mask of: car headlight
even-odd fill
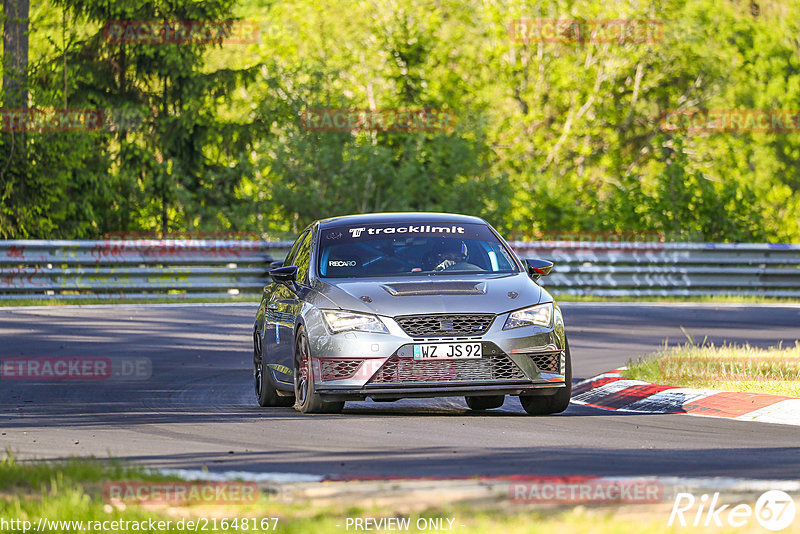
[[[347,331],[357,331],[379,333],[390,333],[385,325],[377,316],[343,311],[323,311],[323,316],[328,329],[334,334]]]
[[[512,312],[507,319],[503,328],[505,330],[525,326],[535,325],[545,327],[550,327],[553,319],[553,303],[549,302]]]

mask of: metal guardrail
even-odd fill
[[[667,296],[748,295],[774,297],[800,297],[800,244],[736,243],[592,242],[555,241],[536,242],[511,242],[512,246],[520,257],[539,257],[553,261],[556,265],[551,275],[542,279],[542,285],[557,292],[578,295],[617,296]]]
[[[0,299],[57,297],[64,298],[174,297],[178,298],[257,294],[266,283],[269,262],[284,258],[291,242],[215,240],[110,240],[106,241],[0,241]],[[511,242],[512,246],[521,258],[537,257],[554,261],[556,266],[551,275],[540,280],[547,288],[563,294],[610,296],[692,296],[725,294],[779,297],[800,297],[800,245],[778,244],[728,244],[694,243],[541,241],[537,242]]]
[[[103,298],[144,297],[162,298],[213,297],[259,293],[267,281],[267,272],[270,262],[285,256],[292,242],[235,241],[221,240],[111,240],[107,241],[0,241],[0,299],[25,298],[84,298],[88,296]]]

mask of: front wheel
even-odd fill
[[[544,396],[520,396],[520,401],[525,411],[531,415],[545,415],[563,412],[569,405],[571,394],[572,371],[571,370],[571,357],[568,342],[565,338],[565,388],[559,388],[555,394]]]
[[[291,407],[294,403],[294,398],[287,396],[279,396],[271,378],[271,373],[265,363],[259,337],[257,333],[254,336],[254,387],[256,396],[258,403],[261,407]]]
[[[297,332],[295,344],[294,371],[295,408],[302,413],[340,413],[344,406],[344,401],[324,401],[315,390],[309,345],[304,327],[300,326]]]

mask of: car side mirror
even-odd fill
[[[270,269],[275,269],[283,266],[284,262],[283,260],[278,260],[270,263]]]
[[[554,265],[553,262],[540,259],[526,259],[525,262],[528,274],[534,280],[538,280],[542,276],[550,274]]]
[[[276,282],[291,285],[296,281],[298,270],[298,266],[281,266],[268,271],[269,276]]]

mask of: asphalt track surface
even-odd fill
[[[642,475],[711,476],[777,479],[800,478],[800,431],[797,427],[677,415],[626,415],[574,405],[560,416],[526,417],[516,398],[509,398],[501,409],[479,414],[468,411],[462,398],[348,403],[342,415],[302,415],[291,408],[262,409],[256,405],[252,390],[250,333],[256,305],[79,307],[0,310],[0,356],[96,356],[150,358],[153,376],[142,381],[46,382],[0,380],[0,449],[10,448],[21,458],[57,459],[72,456],[118,457],[152,467],[308,474],[334,477],[543,475]],[[563,304],[577,378],[585,378],[627,363],[629,359],[658,348],[665,341],[683,343],[687,333],[697,340],[744,342],[764,346],[800,339],[800,306],[617,304]]]

